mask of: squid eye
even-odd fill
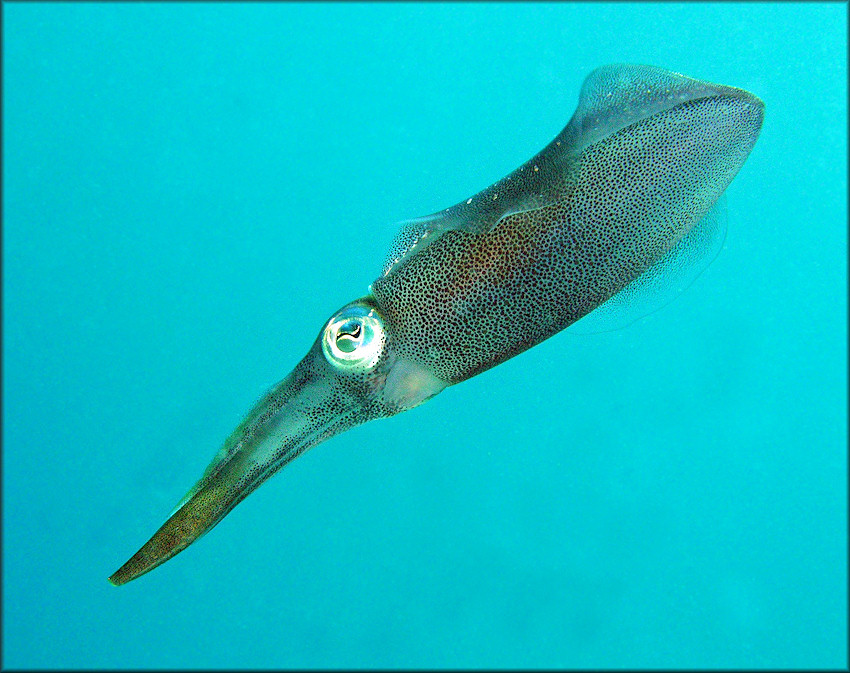
[[[375,310],[369,307],[355,305],[346,308],[331,319],[325,328],[322,340],[322,349],[327,360],[339,369],[356,372],[370,370],[375,366],[380,358],[386,339],[381,319]]]

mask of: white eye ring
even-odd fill
[[[322,349],[327,360],[339,369],[355,372],[371,370],[377,363],[383,351],[386,338],[381,319],[377,312],[369,307],[356,305],[348,307],[332,318],[325,328],[322,340]]]

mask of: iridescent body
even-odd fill
[[[210,529],[256,487],[304,451],[357,424],[410,409],[445,389],[526,350],[600,307],[612,306],[621,296],[630,299],[637,287],[675,276],[680,267],[699,265],[721,233],[720,197],[746,159],[760,132],[764,107],[760,99],[740,89],[711,84],[652,67],[617,65],[597,69],[584,82],[577,111],[568,125],[544,150],[495,185],[445,211],[403,224],[381,276],[370,286],[370,294],[343,307],[328,321],[308,354],[283,381],[271,389],[233,432],[201,478],[162,527],[109,581],[123,585],[172,557]]]

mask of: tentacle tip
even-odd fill
[[[133,575],[126,572],[123,567],[118,570],[108,577],[108,582],[112,585],[117,587],[122,585],[133,579]]]

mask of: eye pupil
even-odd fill
[[[336,340],[337,347],[342,351],[346,353],[351,353],[357,348],[360,342],[360,338],[362,331],[362,326],[358,321],[350,320],[341,325],[337,333]]]

